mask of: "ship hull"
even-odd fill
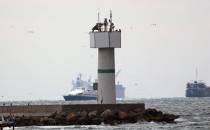
[[[201,90],[203,89],[199,90],[200,89],[196,90],[198,89],[194,90],[188,90],[190,89],[186,90],[186,97],[210,97],[210,91],[208,90]]]
[[[92,96],[78,95],[66,95],[68,96],[63,96],[66,102],[67,101],[76,101],[89,100],[96,100],[96,96]]]

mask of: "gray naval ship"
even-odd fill
[[[72,83],[73,88],[71,90],[69,94],[63,96],[63,97],[65,100],[66,101],[72,101],[89,100],[97,100],[97,82],[92,83],[90,79],[86,81],[84,80],[82,80],[82,76],[80,73],[79,76],[75,79],[77,80],[73,80]],[[122,84],[118,83],[116,85],[116,96],[117,100],[123,100],[125,97],[125,88]],[[117,74],[118,76],[119,74],[119,70]]]
[[[186,97],[210,97],[210,87],[207,86],[204,82],[195,80],[196,81],[190,82],[187,83],[186,92]]]

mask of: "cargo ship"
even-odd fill
[[[210,87],[205,84],[204,82],[195,80],[196,81],[190,82],[187,83],[186,92],[186,97],[210,97]]]
[[[72,86],[73,86],[70,92],[69,93],[69,94],[63,96],[63,97],[65,100],[66,101],[73,101],[90,100],[97,100],[97,82],[92,83],[90,79],[86,80],[88,81],[82,80],[82,76],[80,73],[79,76],[76,78],[77,79],[72,81]],[[121,100],[125,98],[125,88],[122,84],[118,83],[116,85],[116,98],[117,100]]]
[[[206,85],[207,84],[202,81],[203,80],[198,80],[198,68],[196,68],[195,73],[195,80],[187,83],[186,86],[186,92],[185,96],[188,97],[210,97],[210,87]]]

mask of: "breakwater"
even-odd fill
[[[149,109],[145,110],[145,104],[136,104],[83,104],[61,105],[37,105],[15,106],[0,106],[0,110],[3,115],[7,120],[11,120],[11,119],[15,121],[16,126],[22,126],[41,125],[39,126],[48,125],[77,125],[75,124],[84,125],[93,125],[91,124],[97,125],[102,123],[111,124],[130,123],[134,123],[138,121],[146,121],[167,122],[171,123],[171,122],[175,121],[173,120],[179,117],[172,114],[165,114],[160,111],[153,109]]]

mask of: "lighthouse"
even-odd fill
[[[98,48],[98,85],[97,90],[98,88],[97,95],[97,103],[100,104],[116,104],[116,98],[115,79],[115,48],[121,48],[121,31],[120,29],[116,29],[112,20],[112,12],[110,11],[110,19],[104,18],[104,22],[99,22],[99,13],[98,16],[98,20],[95,26],[93,27],[91,32],[89,33],[90,37],[90,48]]]

